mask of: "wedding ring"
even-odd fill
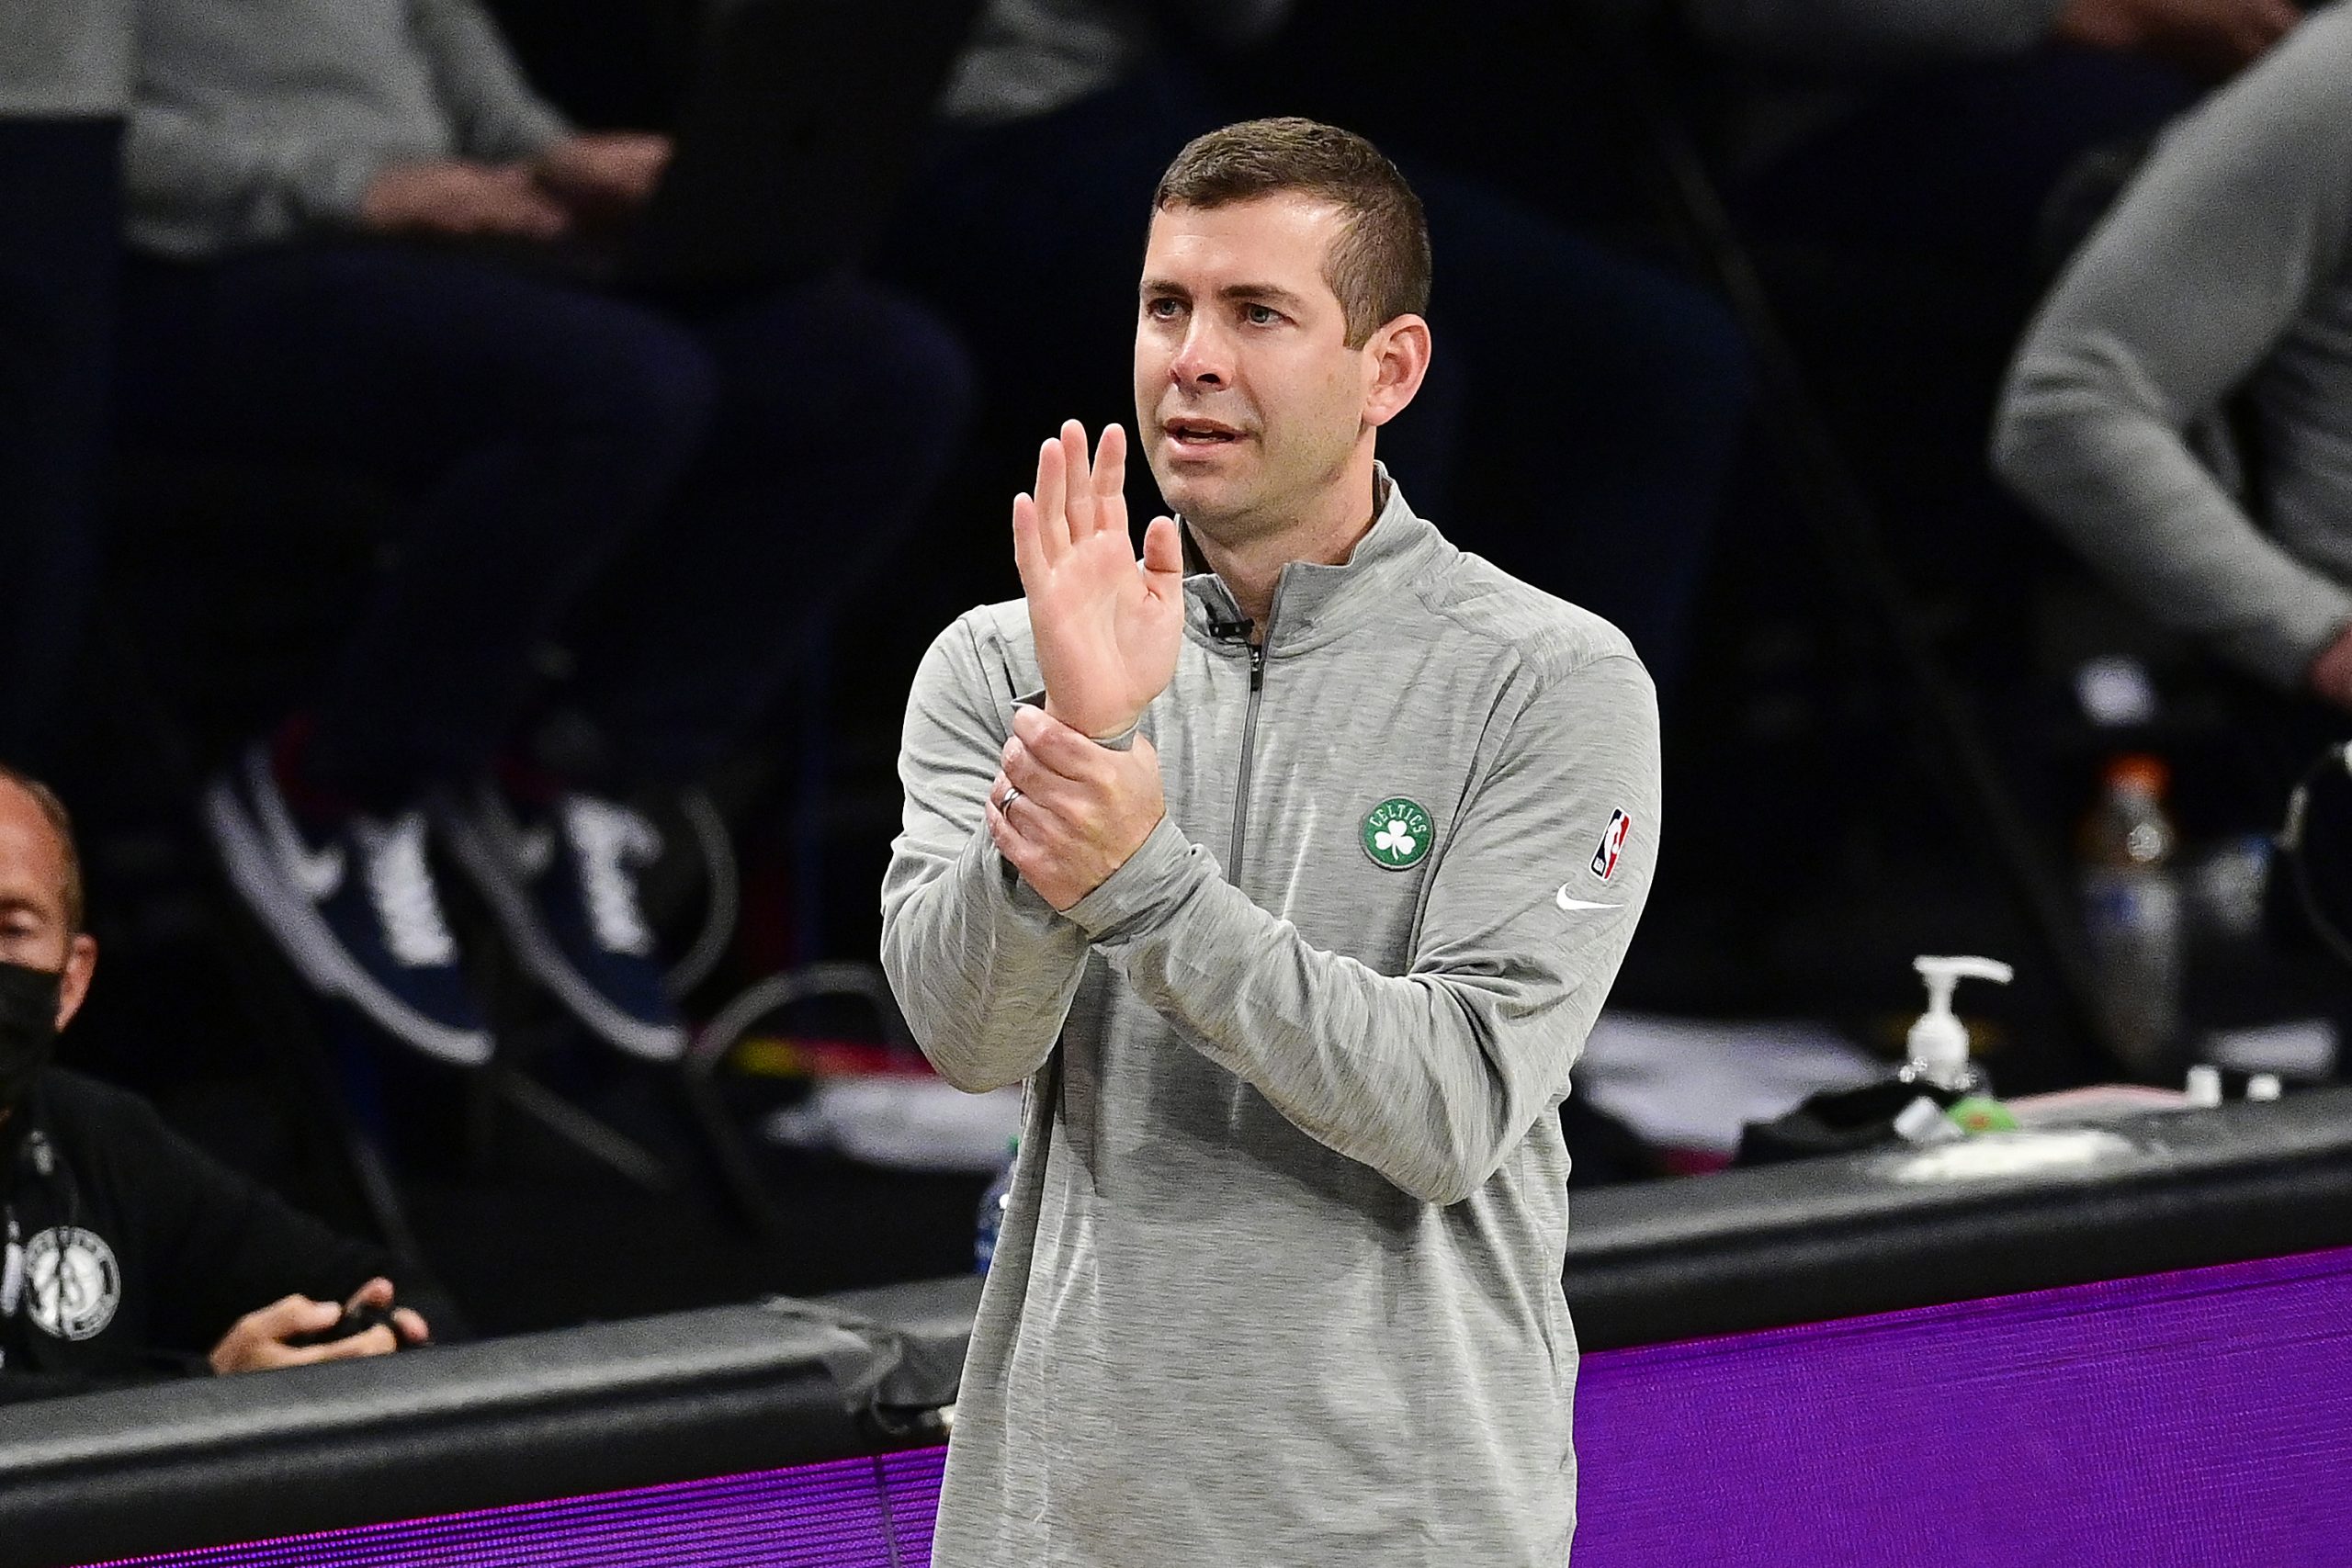
[[[1021,797],[1022,793],[1018,787],[1009,784],[1006,794],[999,803],[998,808],[1001,815],[1007,813],[1014,801]]]

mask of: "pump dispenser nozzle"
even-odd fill
[[[1970,1066],[1966,1029],[1950,1009],[1958,980],[1974,977],[2007,985],[2015,974],[2010,964],[1977,956],[1919,956],[1914,965],[1928,986],[1929,1007],[1908,1031],[1906,1078],[1924,1078],[1954,1092],[1982,1092],[1981,1074]]]

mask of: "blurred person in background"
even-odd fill
[[[638,1057],[674,1059],[685,1042],[637,893],[659,837],[623,796],[696,780],[741,736],[789,669],[798,631],[913,519],[958,434],[969,392],[963,350],[927,311],[848,276],[728,299],[629,299],[538,265],[557,242],[627,221],[660,181],[672,147],[655,134],[579,134],[530,90],[475,0],[142,0],[124,163],[128,226],[124,394],[129,434],[145,448],[337,466],[382,480],[406,505],[389,567],[303,708],[228,769],[207,795],[207,821],[237,886],[305,977],[416,1048],[459,1065],[486,1061],[492,1045],[425,855],[429,820],[481,889],[522,965],[596,1035]],[[531,745],[537,651],[560,636],[572,655],[562,748]],[[595,624],[566,620],[601,578]],[[873,430],[893,433],[888,462],[868,453]]]
[[[1631,637],[1662,689],[1671,692],[1689,637],[1692,607],[1748,398],[1746,349],[1722,306],[1666,271],[1595,244],[1530,204],[1453,167],[1407,155],[1399,160],[1421,195],[1449,282],[1430,308],[1447,344],[1414,408],[1384,434],[1384,457],[1427,515],[1445,522],[1457,540],[1530,581],[1607,615]],[[1125,397],[1125,279],[1135,256],[1134,192],[1151,189],[1168,149],[1230,118],[1202,58],[1272,55],[1268,74],[1310,76],[1329,55],[1322,34],[1289,28],[1294,0],[1220,0],[1182,8],[1126,0],[990,0],[947,88],[936,152],[882,265],[955,319],[978,350],[1006,434],[1056,422],[1071,408],[1118,409]],[[1069,321],[1059,354],[1042,359],[1034,347],[1037,299]],[[1393,56],[1383,61],[1375,92],[1409,91],[1409,66]],[[1286,113],[1301,101],[1286,82],[1263,93]]]
[[[2057,282],[2018,350],[1996,418],[1991,459],[2000,478],[2133,604],[2275,688],[2352,710],[2352,122],[2343,96],[2352,79],[2352,11],[2322,11],[2277,51],[2171,130]]]
[[[2045,204],[2089,155],[2143,138],[2274,45],[2301,17],[2293,0],[1676,0],[1688,35],[1715,60],[1735,66],[1723,123],[1743,212],[1759,232],[1853,241],[1989,263],[2005,284],[2026,279]]]
[[[1775,411],[1774,427],[1835,443],[1908,602],[1875,607],[1925,631],[1942,667],[1977,699],[1988,757],[2030,818],[2063,811],[2047,723],[2044,615],[2067,573],[2046,533],[1991,480],[1983,455],[2003,371],[2054,265],[2154,133],[2277,41],[2297,17],[2281,0],[1661,0],[1682,46],[1655,51],[1668,111],[1686,114],[1806,395]],[[1892,716],[1918,710],[1915,694],[1870,628],[1874,612],[1824,521],[1836,502],[1778,460],[1740,478],[1741,550],[1722,580],[1724,714],[1683,754],[1704,773],[1743,779],[1737,810],[1683,814],[1686,842],[1713,840],[1700,863],[1742,867],[1724,891],[1744,900],[1773,882],[1753,853],[1753,821],[1794,814],[1839,822],[1841,875],[1822,886],[1819,915],[1789,920],[1777,893],[1763,959],[1777,1006],[1844,984],[1854,953],[1892,929],[1872,911],[1883,889],[1920,875],[1931,829],[1914,809],[1921,782],[1903,747],[1888,745]],[[1826,923],[1853,936],[1801,942],[1784,934]]]
[[[118,146],[131,71],[131,0],[11,0],[0,9],[0,755],[29,757],[51,744],[61,697],[94,587],[98,558],[100,472],[119,265]]]
[[[177,1137],[144,1100],[52,1065],[57,1037],[82,1007],[94,979],[97,944],[85,929],[80,863],[65,808],[42,784],[0,764],[0,1224],[5,1224],[6,1267],[0,1267],[0,1402],[80,1393],[192,1371],[228,1373],[379,1355],[429,1338],[427,1319],[406,1305],[357,1331],[326,1338],[356,1309],[392,1307],[391,1260],[379,1248],[347,1240]]]

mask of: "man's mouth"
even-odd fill
[[[1220,422],[1203,419],[1179,418],[1164,422],[1163,429],[1170,440],[1182,449],[1202,450],[1236,442],[1243,438],[1244,433]]]

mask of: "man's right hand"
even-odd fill
[[[1090,466],[1085,428],[1074,420],[1041,449],[1035,494],[1016,497],[1013,509],[1014,550],[1046,690],[1047,714],[1086,736],[1104,739],[1128,729],[1172,677],[1182,638],[1184,607],[1182,552],[1174,519],[1160,516],[1147,530],[1140,567],[1130,539],[1124,491],[1125,437],[1119,425],[1106,426],[1096,458]]]
[[[391,1282],[380,1277],[368,1280],[345,1306],[293,1294],[247,1314],[236,1323],[208,1358],[215,1374],[226,1374],[390,1354],[397,1348],[393,1328],[379,1325],[345,1338],[310,1346],[290,1345],[290,1338],[332,1329],[349,1308],[364,1304],[386,1306],[394,1299]],[[399,1308],[391,1314],[401,1342],[422,1345],[430,1336],[425,1321],[412,1309]]]
[[[2253,62],[2301,21],[2301,11],[2289,0],[2073,0],[2060,15],[2055,30],[2059,39],[2093,48],[2147,56],[2211,78],[2226,78]]]
[[[546,241],[562,234],[571,223],[565,209],[537,184],[530,170],[523,166],[492,166],[458,159],[392,164],[378,172],[363,197],[357,218],[362,228],[378,233],[458,236],[497,235]]]

